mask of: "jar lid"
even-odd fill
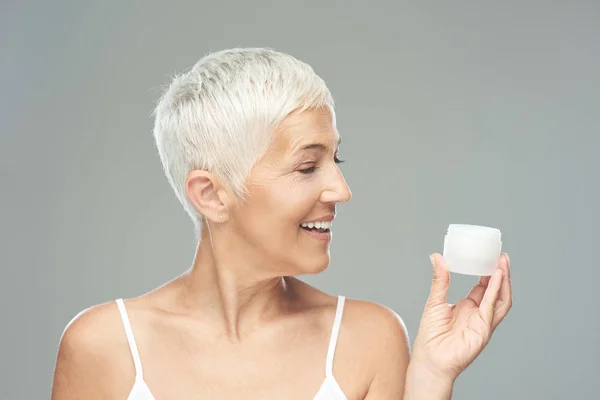
[[[447,234],[452,236],[476,239],[497,241],[501,239],[501,232],[499,229],[483,226],[463,224],[450,224],[447,231]]]

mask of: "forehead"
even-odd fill
[[[327,108],[307,110],[299,114],[294,113],[285,118],[276,131],[272,143],[272,150],[278,153],[284,153],[291,154],[300,152],[304,146],[318,144],[325,146],[327,148],[335,150],[339,143],[340,137],[335,125],[334,116],[332,112]]]

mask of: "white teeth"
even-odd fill
[[[299,226],[311,229],[313,228],[322,229],[330,229],[332,222],[320,221],[319,222],[315,222],[303,223]]]

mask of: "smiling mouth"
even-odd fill
[[[322,228],[312,227],[312,228],[300,226],[303,229],[307,231],[318,232],[322,233],[326,233],[330,232],[330,229],[328,228]]]
[[[320,233],[329,233],[332,225],[332,221],[331,220],[327,221],[325,221],[304,222],[300,224],[300,227],[305,230],[309,232]]]

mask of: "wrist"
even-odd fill
[[[413,352],[413,356],[411,358],[409,363],[408,368],[416,372],[421,376],[425,377],[429,380],[433,380],[441,382],[454,382],[457,378],[460,372],[454,372],[449,367],[447,371],[442,371],[432,365],[432,363],[427,360],[427,357],[420,357],[420,354]]]
[[[405,391],[405,395],[404,400],[443,400],[450,399],[452,394],[455,378],[434,371],[421,361],[413,359],[409,363],[406,374]]]

